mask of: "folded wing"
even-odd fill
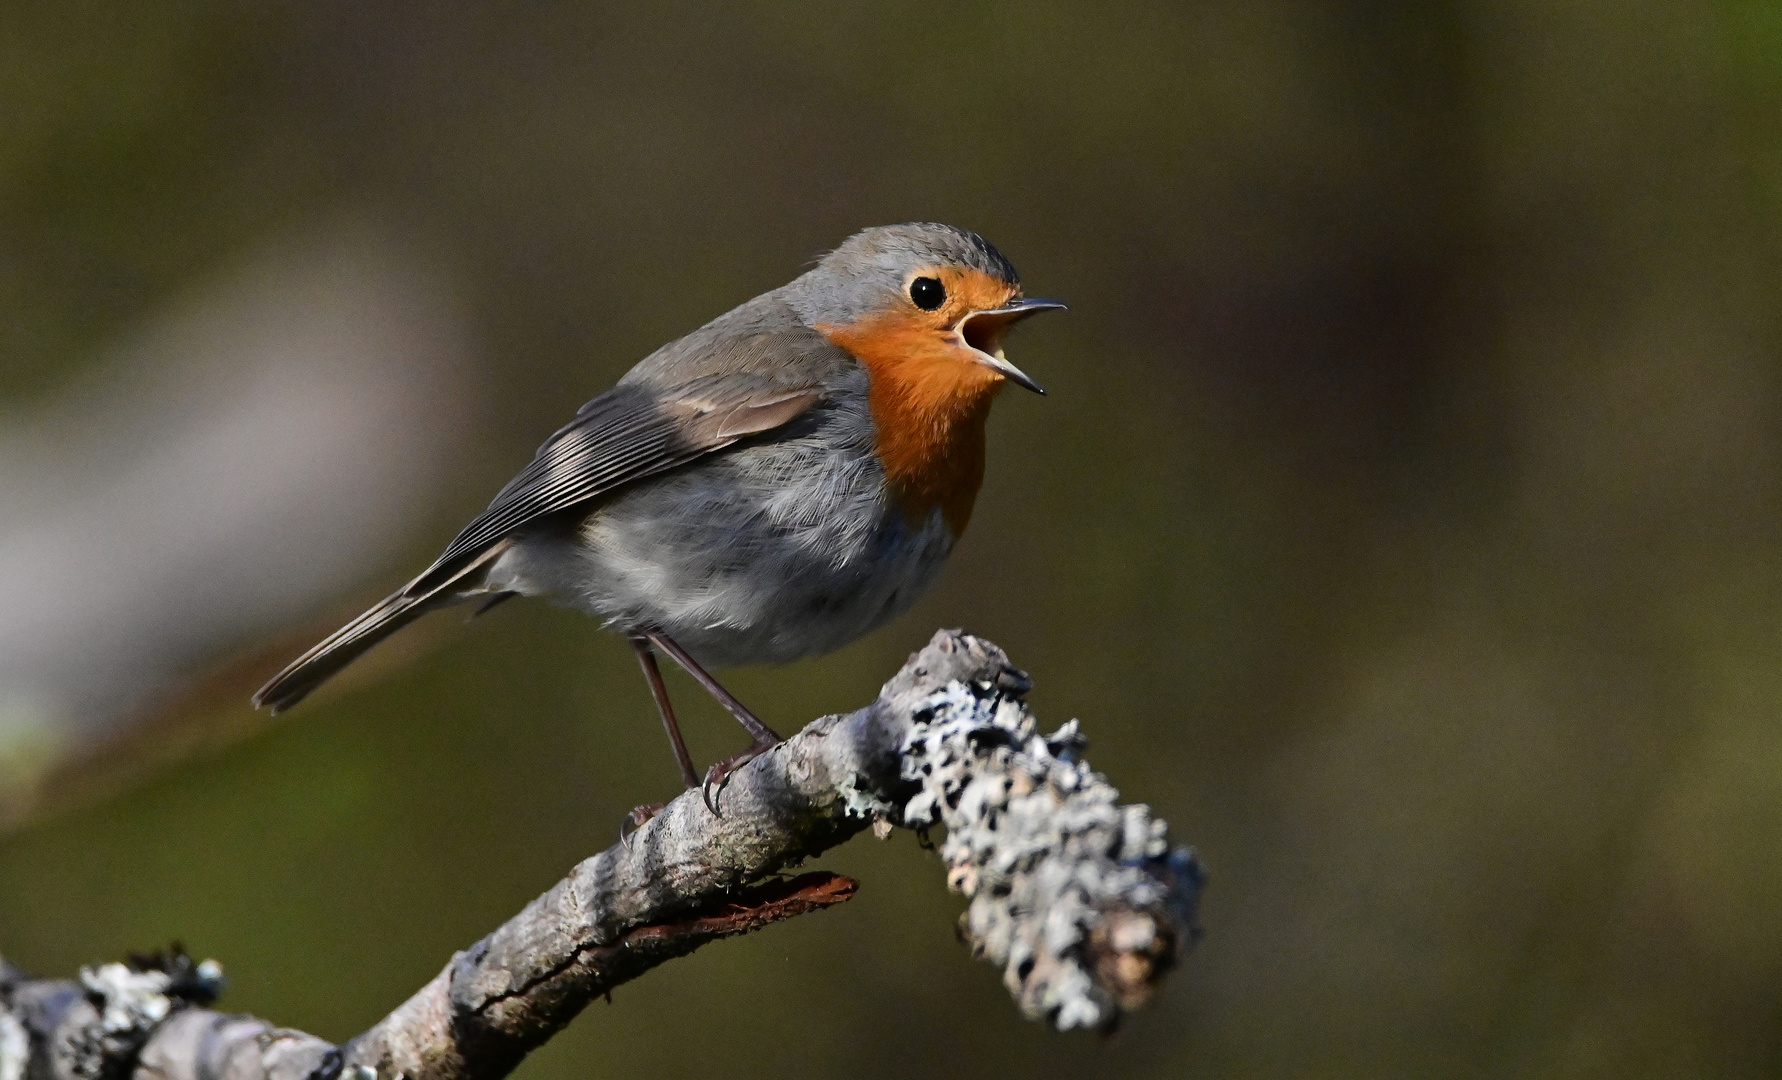
[[[290,707],[367,650],[426,611],[475,595],[484,571],[520,531],[539,520],[590,503],[630,483],[685,465],[749,437],[779,428],[822,400],[827,380],[849,359],[813,329],[781,325],[729,335],[699,335],[667,348],[682,348],[677,379],[628,380],[584,405],[575,418],[543,443],[531,462],[458,535],[426,571],[293,661],[254,695],[254,703],[277,711]],[[762,371],[761,357],[774,354],[792,362],[774,365],[770,375]],[[686,341],[704,346],[688,354]]]

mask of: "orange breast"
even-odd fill
[[[841,326],[818,327],[830,340],[859,359],[870,373],[870,406],[877,430],[877,449],[894,496],[912,522],[924,521],[937,506],[955,537],[965,529],[984,476],[985,426],[991,402],[1004,383],[999,375],[971,359],[969,352],[948,337],[901,314],[892,313]]]

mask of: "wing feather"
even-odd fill
[[[596,498],[636,480],[681,466],[747,437],[781,427],[819,402],[835,374],[855,361],[817,332],[796,322],[783,305],[764,305],[761,298],[638,365],[648,378],[631,377],[584,405],[573,419],[542,445],[531,462],[496,495],[490,506],[464,528],[429,569],[404,591],[427,591],[494,544],[535,521]],[[717,334],[731,318],[747,323]]]
[[[480,593],[483,568],[494,561],[516,533],[543,518],[590,502],[642,478],[682,466],[751,436],[782,427],[821,401],[839,373],[856,365],[852,357],[803,323],[776,294],[761,296],[646,358],[613,389],[593,399],[538,449],[533,459],[455,539],[424,573],[298,658],[256,694],[255,704],[287,709],[365,651],[424,612]]]

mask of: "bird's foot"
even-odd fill
[[[667,802],[657,802],[634,807],[621,821],[619,833],[621,843],[628,851],[633,836],[650,820],[667,806]]]
[[[721,816],[718,805],[723,789],[734,772],[781,742],[777,737],[759,740],[739,754],[716,762],[706,772],[702,788],[702,796],[708,809],[716,816]]]

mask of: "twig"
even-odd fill
[[[82,970],[82,983],[27,979],[0,961],[0,1080],[374,1080],[497,1080],[599,995],[705,943],[847,900],[856,883],[824,872],[783,881],[773,876],[867,828],[944,826],[948,885],[971,900],[960,929],[975,953],[997,964],[1023,1012],[1062,1027],[1108,1027],[1143,1001],[1197,934],[1193,915],[1203,875],[1191,851],[1169,847],[1166,827],[1142,805],[1120,805],[1116,790],[1078,759],[1083,744],[1074,722],[1042,738],[1022,700],[1031,683],[995,645],[970,635],[943,630],[885,686],[876,702],[852,714],[824,717],[732,775],[716,817],[690,792],[677,799],[630,839],[587,860],[491,935],[455,956],[440,974],[373,1028],[339,1047],[308,1035],[203,1008],[220,988],[220,971],[177,954]]]

